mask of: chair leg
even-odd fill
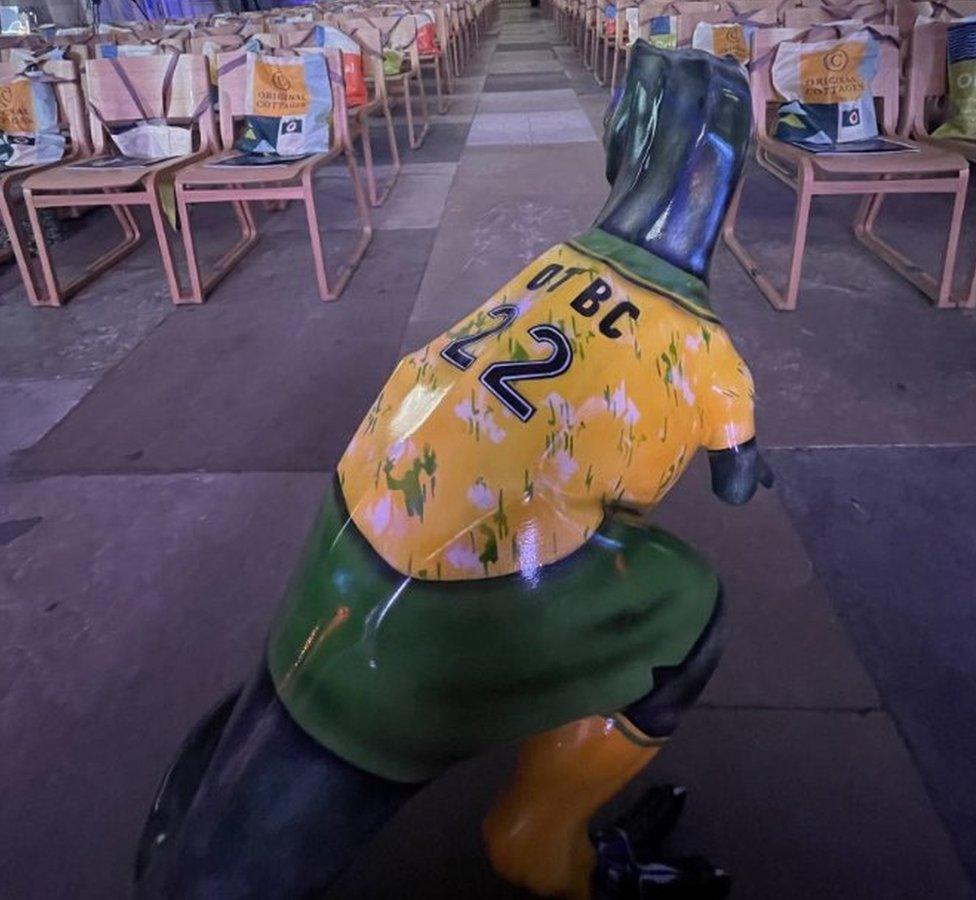
[[[449,106],[444,93],[441,76],[441,69],[439,57],[435,57],[433,71],[434,71],[435,85],[437,100],[437,110],[439,114],[443,114],[447,112]]]
[[[125,206],[111,205],[110,195],[105,196],[107,203],[118,220],[123,232],[123,240],[89,264],[84,272],[62,287],[59,283],[34,203],[31,190],[24,188],[23,197],[30,224],[35,237],[35,244],[43,281],[43,294],[39,293],[37,306],[60,306],[79,290],[135,250],[142,241],[142,235],[129,209]]]
[[[353,187],[362,228],[360,238],[347,263],[340,268],[335,285],[330,287],[326,267],[326,256],[315,203],[314,183],[312,179],[313,169],[306,169],[302,176],[303,201],[305,207],[313,259],[313,263],[320,299],[324,301],[332,301],[338,299],[362,258],[372,238],[372,228],[370,220],[369,209],[359,176],[357,163],[351,148],[348,144],[344,150]]]
[[[303,176],[302,182],[303,188],[303,201],[305,207],[315,275],[321,301],[330,301],[336,299],[336,295],[331,292],[328,281],[324,248],[315,205],[314,188],[311,179]]]
[[[938,281],[930,274],[921,269],[911,258],[877,235],[874,229],[883,201],[884,194],[869,195],[862,203],[854,224],[854,233],[860,243],[899,274],[918,288],[939,308],[951,308],[958,305],[969,306],[968,298],[956,302],[953,298],[953,278],[968,184],[968,167],[960,172],[954,197],[941,275]]]
[[[794,214],[794,222],[790,269],[785,293],[781,293],[762,271],[754,257],[748,252],[735,234],[735,226],[741,202],[745,178],[741,178],[734,195],[723,226],[723,238],[727,246],[773,307],[778,310],[794,310],[796,306],[812,198],[807,180],[802,177],[797,187],[797,199]]]
[[[620,51],[615,47],[612,60],[612,67],[610,83],[610,91],[612,97],[616,88],[618,73]]]
[[[30,303],[35,306],[49,305],[42,302],[42,293],[38,288],[28,250],[27,237],[17,215],[16,205],[13,193],[13,178],[5,181],[0,199],[0,215],[10,243],[9,253],[14,257]]]
[[[377,207],[383,203],[388,195],[392,184],[388,185],[381,197],[378,192],[373,162],[369,118],[368,114],[362,113],[357,116],[360,138],[363,151],[364,165],[369,196],[372,206]]]
[[[410,90],[410,82],[413,75],[408,75],[402,79],[405,111],[407,123],[410,148],[416,150],[422,145],[429,128],[426,101],[422,81],[418,77],[421,112],[423,124],[419,137],[416,134],[413,112],[413,100]]]
[[[454,90],[454,77],[450,60],[450,57],[447,46],[441,50],[439,58],[439,65],[443,66],[443,74],[446,93],[453,96]]]
[[[213,270],[204,280],[201,276],[190,215],[192,193],[181,186],[177,190],[177,199],[183,236],[183,243],[189,272],[190,288],[190,295],[186,302],[202,303],[213,288],[257,243],[258,233],[249,205],[246,201],[230,201],[242,233],[239,239],[215,264]]]
[[[184,294],[170,244],[167,229],[167,224],[162,212],[159,196],[154,186],[150,186],[148,206],[168,286],[174,305],[202,302],[202,296],[198,299],[193,296]]]
[[[397,180],[401,167],[394,126],[388,104],[384,102],[383,110],[392,162],[393,172],[382,191],[378,189],[373,158],[369,115],[365,113],[359,115],[357,119],[363,151],[366,180],[370,204],[374,207],[379,207],[386,201]]]

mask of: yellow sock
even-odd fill
[[[490,861],[498,876],[542,896],[588,900],[595,857],[586,833],[591,817],[653,759],[660,747],[619,715],[612,718],[592,716],[544,733],[525,741],[520,748],[515,778],[485,819],[483,829]]]

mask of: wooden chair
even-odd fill
[[[446,9],[441,5],[435,5],[433,9],[420,11],[433,14],[437,46],[435,50],[426,52],[418,52],[422,73],[425,68],[433,73],[435,81],[435,89],[437,100],[437,111],[441,114],[446,113],[449,107],[448,95],[453,92],[453,76],[448,54],[450,39]]]
[[[0,215],[9,240],[9,247],[0,255],[0,259],[14,258],[30,303],[37,306],[45,305],[43,290],[39,288],[33,263],[28,248],[28,241],[21,220],[22,196],[20,192],[25,179],[59,164],[52,163],[44,165],[3,169],[0,173]],[[62,129],[67,131],[69,142],[64,160],[77,160],[91,153],[77,68],[71,60],[51,60],[40,65],[44,76],[51,80],[58,105],[58,116]],[[22,77],[22,63],[15,61],[0,63],[0,84],[5,84]]]
[[[391,48],[404,52],[403,68],[397,75],[382,74],[382,64],[375,77],[376,88],[386,100],[387,108],[392,111],[398,103],[402,103],[407,123],[409,147],[417,150],[423,143],[429,129],[429,117],[416,40],[416,24],[412,16],[388,17],[366,17],[358,14],[354,17],[343,16],[340,21],[342,30],[357,39],[367,55],[382,60],[384,49]],[[420,109],[421,127],[418,135],[414,120],[412,84],[416,85]]]
[[[778,12],[776,7],[763,4],[737,4],[731,3],[724,9],[704,11],[695,16],[695,24],[688,30],[691,24],[686,16],[679,17],[678,40],[679,46],[688,46],[692,44],[695,29],[700,22],[714,25],[729,24],[739,24],[746,27],[751,25],[761,29],[772,28],[777,24]],[[752,48],[750,48],[750,59],[752,55]]]
[[[342,31],[359,46],[362,54],[364,76],[369,76],[367,83],[368,96],[365,103],[350,107],[346,95],[346,106],[349,134],[353,144],[358,138],[362,147],[368,195],[372,206],[377,207],[383,204],[397,181],[401,168],[401,161],[389,101],[382,89],[384,83],[382,58],[368,47],[355,35]],[[392,173],[381,190],[378,185],[373,158],[370,124],[378,116],[382,116],[385,122],[389,150],[392,163]],[[315,48],[317,37],[314,25],[313,28],[289,29],[279,34],[283,47],[299,50],[306,48]]]
[[[219,159],[234,155],[235,125],[243,118],[246,93],[246,51],[237,51],[220,55],[218,88],[221,143],[224,149],[207,159],[182,170],[176,177],[176,193],[191,284],[189,302],[199,303],[255,243],[257,235],[248,204],[252,201],[301,201],[305,206],[314,270],[320,298],[324,301],[337,299],[358,265],[372,238],[372,225],[347,127],[341,56],[335,49],[322,50],[328,64],[333,102],[331,148],[306,158],[273,166],[237,167],[217,167],[212,164]],[[326,266],[326,255],[316,208],[314,176],[317,170],[340,156],[344,155],[353,189],[361,227],[360,237],[347,263],[341,268],[334,284],[330,284]],[[241,239],[218,261],[212,273],[202,277],[199,267],[190,208],[199,203],[231,203],[241,225]]]
[[[106,141],[108,127],[155,119],[191,128],[196,149],[186,156],[122,168],[107,169],[73,168],[69,162],[28,177],[24,185],[24,198],[35,238],[45,289],[38,302],[48,305],[58,305],[131,252],[141,242],[140,232],[129,207],[144,206],[149,209],[173,303],[182,303],[191,299],[183,293],[168,238],[163,194],[176,171],[208,154],[216,146],[206,61],[200,56],[170,54],[118,59],[95,59],[88,62],[85,78],[93,150],[97,157],[111,156]],[[74,207],[110,206],[121,224],[124,236],[122,242],[90,264],[83,273],[64,286],[59,284],[40,225],[38,209]]]
[[[782,31],[757,32],[750,83],[757,140],[757,162],[797,194],[793,229],[791,262],[786,289],[782,293],[768,278],[734,232],[745,179],[737,186],[723,230],[724,241],[775,309],[788,310],[795,309],[812,200],[815,196],[854,194],[867,195],[855,219],[854,234],[861,243],[942,307],[951,305],[950,290],[968,178],[968,166],[961,156],[927,145],[916,145],[916,151],[875,154],[814,154],[771,137],[769,125],[781,100],[772,85],[771,72],[775,44],[784,38]],[[877,236],[873,230],[877,213],[875,197],[888,193],[948,193],[955,196],[941,277],[939,282]],[[892,36],[892,41],[879,41],[880,63],[871,91],[881,105],[880,132],[895,135],[899,100],[899,54],[894,26],[881,26],[880,33]]]
[[[970,163],[976,163],[976,141],[950,138],[933,138],[930,133],[944,116],[946,109],[945,100],[948,92],[947,77],[947,22],[937,21],[915,24],[906,95],[906,111],[900,131],[904,136],[958,153]],[[958,305],[976,309],[976,267],[967,293],[956,300]],[[879,213],[883,197],[878,196],[870,212],[875,216]]]

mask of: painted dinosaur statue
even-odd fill
[[[724,874],[701,861],[660,861],[656,848],[684,795],[661,788],[614,826],[588,838],[590,816],[648,765],[713,672],[722,644],[723,601],[718,578],[692,548],[647,522],[646,512],[667,493],[701,447],[709,453],[714,493],[739,504],[772,479],[755,444],[752,379],[709,303],[707,271],[718,230],[741,173],[751,129],[747,78],[734,62],[695,51],[662,51],[638,41],[620,96],[606,115],[605,142],[610,196],[591,229],[546,251],[461,322],[400,362],[344,453],[254,679],[195,728],[167,775],[146,825],[137,863],[139,897],[299,898],[326,889],[370,837],[417,789],[451,765],[501,742],[521,741],[516,774],[484,823],[487,854],[499,875],[542,896],[584,898],[596,889],[614,897],[719,896],[728,888]]]

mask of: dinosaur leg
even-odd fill
[[[505,879],[545,897],[564,897],[583,900],[589,896],[589,881],[596,859],[586,831],[592,814],[616,794],[655,757],[657,746],[630,739],[613,719],[592,716],[533,737],[521,744],[515,778],[485,820],[484,830],[489,856],[495,871]]]
[[[139,900],[243,900],[260,896],[263,900],[295,900],[322,891],[331,884],[386,820],[419,789],[419,785],[395,783],[365,772],[340,759],[301,730],[277,697],[268,673],[263,669],[242,694],[214,749],[191,802],[181,818],[173,817],[174,833],[158,830],[154,839],[161,844],[146,858],[135,889]]]
[[[591,716],[530,738],[521,745],[514,779],[485,820],[484,834],[491,863],[500,876],[541,896],[586,900],[596,857],[587,836],[591,817],[651,762],[665,739],[672,733],[682,712],[694,703],[718,662],[722,641],[722,608],[721,597],[703,633],[680,666],[654,670],[654,690],[614,717]]]

